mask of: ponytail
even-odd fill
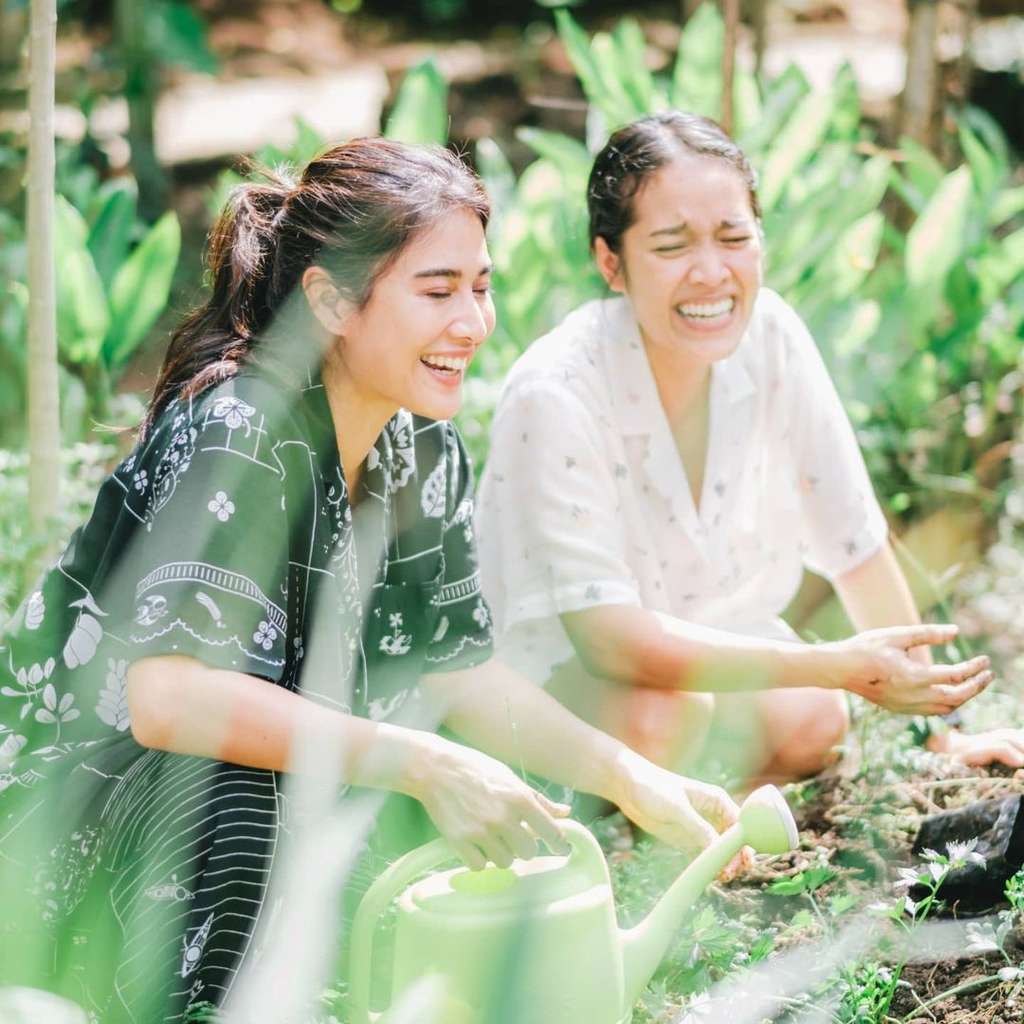
[[[309,265],[320,264],[331,274],[341,294],[360,307],[368,301],[377,277],[395,260],[413,236],[455,208],[471,209],[486,228],[490,206],[479,179],[454,154],[440,147],[414,146],[378,138],[357,139],[325,152],[309,163],[297,182],[281,171],[258,170],[262,181],[237,186],[208,237],[207,264],[211,292],[207,301],[187,315],[173,334],[140,432],[144,437],[174,397],[188,397],[229,378],[255,358],[261,340]]]

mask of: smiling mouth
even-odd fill
[[[684,318],[696,321],[708,322],[720,319],[731,315],[735,307],[735,299],[731,297],[714,302],[696,303],[683,303],[674,307],[676,312]]]
[[[429,369],[446,376],[456,376],[464,372],[470,360],[466,357],[428,356],[419,360]]]

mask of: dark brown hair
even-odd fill
[[[756,174],[742,150],[715,121],[698,115],[677,111],[669,111],[640,119],[617,130],[596,157],[589,178],[587,192],[590,244],[601,236],[613,252],[620,252],[622,234],[633,224],[633,200],[648,177],[682,152],[721,159],[737,170],[747,187],[754,217],[760,222],[761,212],[756,191]]]
[[[477,215],[485,229],[490,215],[489,201],[478,178],[457,156],[442,147],[410,145],[379,138],[363,138],[333,148],[312,160],[296,179],[281,171],[260,170],[263,182],[238,185],[212,229],[208,241],[207,261],[211,292],[207,300],[186,316],[173,333],[141,431],[144,435],[172,398],[192,395],[237,373],[239,368],[257,356],[260,335],[265,333],[308,267],[319,264],[329,272],[341,295],[361,308],[368,302],[375,282],[419,231],[432,227],[452,209],[468,209]]]

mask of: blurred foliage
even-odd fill
[[[137,421],[141,407],[136,396],[119,394],[116,387],[128,364],[167,304],[180,249],[180,229],[176,215],[169,211],[150,227],[138,215],[135,187],[131,178],[115,178],[102,183],[93,167],[74,158],[75,147],[61,147],[58,158],[54,233],[55,239],[58,343],[60,366],[62,436],[70,443],[86,437],[94,423],[125,424]],[[0,294],[0,406],[5,412],[0,424],[0,446],[14,447],[22,443],[25,427],[25,359],[28,297],[25,228],[22,212],[0,211],[0,276],[4,282]],[[16,166],[24,153],[11,143],[0,144],[0,163]]]

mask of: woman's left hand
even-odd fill
[[[632,750],[624,749],[616,758],[611,798],[629,819],[641,828],[669,844],[690,854],[698,853],[738,820],[739,809],[723,788],[692,780],[657,766]]]
[[[955,760],[970,766],[987,766],[998,762],[1012,768],[1024,768],[1024,729],[998,728],[970,735],[957,730],[951,730],[943,735],[933,734],[927,742],[928,749],[948,754]]]

